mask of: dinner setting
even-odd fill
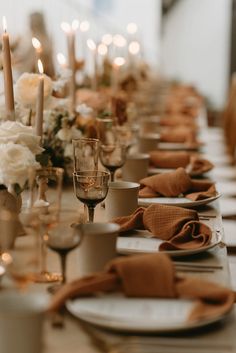
[[[75,0],[23,1],[1,2],[0,37],[0,353],[171,353],[225,353],[236,352],[236,185],[236,112],[235,108],[236,28],[235,0],[148,0]]]

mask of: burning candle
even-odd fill
[[[112,84],[112,88],[113,94],[116,94],[118,90],[119,76],[120,69],[125,63],[125,59],[122,57],[116,57],[113,61],[113,67]]]
[[[95,92],[97,89],[97,46],[95,42],[91,39],[88,39],[87,41],[87,45],[90,50],[92,54],[93,68],[92,84],[92,88]]]
[[[33,37],[32,40],[32,44],[35,50],[35,58],[36,56],[35,66],[36,70],[38,67],[38,60],[41,59],[42,47],[41,42],[35,37]]]
[[[76,63],[75,42],[75,33],[79,26],[79,21],[75,19],[76,20],[73,20],[71,26],[70,24],[66,22],[62,22],[61,25],[62,30],[66,33],[67,39],[68,59],[69,63],[69,67],[72,73],[70,84],[70,90],[71,104],[70,109],[71,113],[73,113],[75,109],[76,99]]]
[[[15,118],[14,98],[13,85],[12,71],[11,64],[11,54],[10,49],[9,36],[7,32],[7,25],[5,15],[3,18],[3,28],[4,32],[2,36],[2,43],[3,67],[4,79],[5,101],[6,115],[9,120],[14,120]]]
[[[38,61],[38,70],[40,74],[39,80],[38,91],[36,106],[36,110],[35,127],[36,135],[40,136],[42,139],[43,131],[43,120],[44,100],[44,80],[43,71],[44,73],[43,65],[40,59]]]

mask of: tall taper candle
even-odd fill
[[[43,121],[44,101],[44,83],[43,70],[43,66],[41,60],[38,60],[38,67],[40,74],[39,80],[38,91],[36,106],[36,112],[35,125],[35,129],[36,135],[41,136],[42,138],[43,132]]]
[[[3,26],[4,32],[2,36],[2,41],[3,63],[4,82],[5,96],[5,105],[7,118],[10,120],[14,120],[15,118],[14,98],[13,87],[12,69],[11,66],[11,56],[9,40],[9,36],[7,32],[6,33],[7,28],[6,19],[7,18],[3,17]]]

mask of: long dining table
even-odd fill
[[[67,311],[61,316],[47,316],[45,320],[44,329],[44,346],[43,353],[74,353],[81,352],[85,353],[108,352],[162,352],[176,353],[180,352],[223,353],[236,351],[236,341],[235,334],[236,330],[235,309],[231,314],[221,321],[209,327],[205,327],[194,331],[184,332],[169,336],[157,335],[153,336],[123,335],[120,333],[114,333],[90,326],[75,318]],[[222,224],[221,214],[219,200],[213,201],[213,203],[198,210],[201,219],[221,235],[221,241],[217,246],[203,254],[182,258],[177,260],[186,263],[201,264],[205,266],[210,266],[211,270],[206,272],[195,270],[193,272],[183,271],[185,275],[197,276],[226,286],[231,288],[231,283],[226,246],[224,242],[224,230]],[[66,209],[72,209],[78,211],[81,215],[83,212],[83,206],[75,197],[72,186],[64,187],[62,201],[62,207]],[[219,130],[202,127],[202,138],[205,142],[204,153],[210,160],[210,155],[214,153],[214,144],[216,144],[216,136],[220,134]],[[68,256],[67,277],[68,281],[72,280],[80,276],[80,270],[78,261],[79,253],[79,249],[74,249]],[[16,249],[27,255],[30,251],[32,244],[31,236],[18,237],[15,246]],[[60,271],[59,255],[48,249],[47,260],[47,266],[50,271]],[[27,291],[37,291],[46,294],[49,284],[34,284],[29,285]],[[95,212],[95,221],[101,222],[105,221],[104,208],[98,205]],[[10,285],[5,277],[2,282],[2,287]]]

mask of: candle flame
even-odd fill
[[[90,23],[86,20],[85,20],[81,22],[80,27],[80,31],[83,32],[87,32],[90,28]]]
[[[58,63],[62,66],[65,66],[66,64],[66,60],[65,56],[61,53],[58,53],[57,56]]]
[[[69,33],[71,31],[71,27],[69,23],[67,22],[62,22],[61,24],[61,28],[65,33]]]
[[[33,47],[37,50],[40,50],[42,46],[41,47],[41,42],[35,37],[32,38],[32,43]]]
[[[133,41],[131,42],[130,43],[128,49],[131,54],[136,55],[139,53],[140,49],[140,45],[138,41]]]
[[[76,19],[75,18],[72,22],[71,27],[73,31],[76,31],[79,27],[79,21]]]
[[[40,74],[43,74],[44,72],[44,70],[42,62],[39,58],[38,60],[38,69]]]
[[[125,63],[125,58],[123,57],[116,57],[113,62],[114,62],[115,65],[119,67],[124,65]]]
[[[5,16],[3,16],[2,21],[3,29],[5,33],[7,30],[7,21]]]
[[[108,34],[104,34],[102,38],[102,43],[108,46],[111,44],[113,39],[111,34],[107,33]]]
[[[116,45],[118,47],[123,47],[125,46],[127,42],[125,38],[121,35],[120,34],[116,34],[115,36],[114,34],[113,41],[114,45]]]
[[[129,23],[128,22],[126,29],[129,34],[135,34],[137,32],[138,28],[137,24],[133,22]]]
[[[92,39],[88,39],[87,41],[87,45],[90,50],[95,51],[96,49],[96,44],[95,43]]]
[[[108,51],[107,47],[104,43],[100,43],[98,46],[98,53],[102,56],[106,55]]]

